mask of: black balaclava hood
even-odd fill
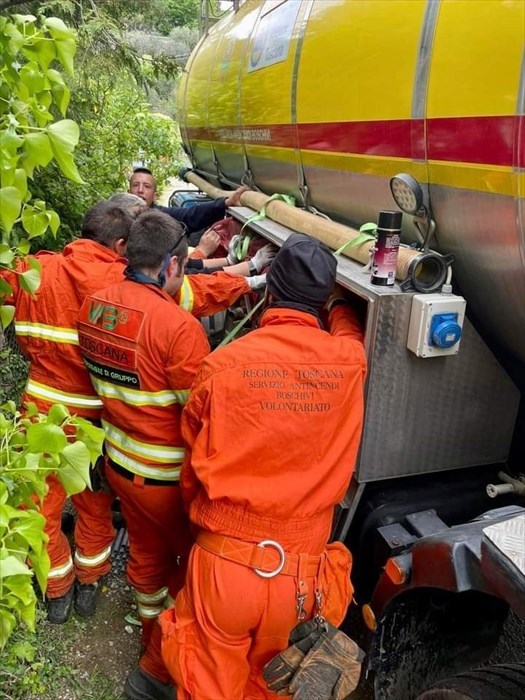
[[[290,235],[281,248],[272,263],[267,276],[267,290],[277,301],[270,306],[288,306],[309,312],[317,316],[327,301],[333,289],[336,275],[337,261],[331,250],[319,240],[298,232]]]

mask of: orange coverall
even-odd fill
[[[127,261],[99,243],[86,239],[80,239],[66,246],[61,254],[42,252],[36,256],[42,267],[41,284],[35,296],[30,295],[19,286],[19,273],[29,269],[27,262],[20,262],[16,272],[2,270],[1,275],[14,290],[5,301],[15,305],[15,330],[19,346],[30,362],[29,376],[23,400],[35,402],[41,412],[47,412],[53,403],[62,403],[74,414],[96,421],[100,418],[102,404],[93,387],[79,350],[76,326],[79,311],[85,296],[109,285],[122,280]],[[48,479],[48,492],[40,509],[47,521],[45,530],[49,537],[48,549],[51,565],[46,595],[50,598],[60,597],[68,591],[76,577],[82,584],[90,584],[110,570],[109,555],[114,534],[110,508],[113,497],[109,494],[87,490],[72,497],[78,516],[75,529],[76,554],[73,560],[68,540],[61,530],[61,516],[66,499],[65,491],[57,478],[51,475]],[[181,306],[196,316],[210,315],[229,306],[241,295],[251,291],[244,278],[223,273],[211,275],[194,275],[186,278],[176,299]]]
[[[341,623],[351,598],[350,555],[340,543],[328,545],[334,508],[344,495],[354,468],[362,428],[363,412],[363,388],[366,366],[361,327],[350,308],[341,305],[333,308],[329,316],[330,333],[321,329],[314,315],[289,308],[268,308],[261,318],[260,328],[205,358],[183,413],[182,427],[188,450],[181,476],[182,495],[196,530],[196,543],[191,553],[186,583],[172,608],[161,615],[164,660],[177,684],[179,699],[208,700],[276,697],[266,689],[261,673],[263,665],[288,645],[289,632],[297,623],[301,606],[307,617],[316,612],[316,590],[321,594],[321,613],[335,625]],[[282,561],[276,543],[286,551],[286,568],[275,577],[263,578],[253,569],[274,572]],[[273,541],[263,547],[253,546],[266,540]]]
[[[130,538],[130,557],[127,568],[128,580],[134,589],[142,624],[142,641],[147,650],[139,662],[144,670],[162,682],[170,681],[160,654],[160,629],[157,618],[171,595],[173,599],[183,585],[187,559],[192,544],[187,517],[182,504],[179,483],[180,467],[185,454],[180,427],[181,413],[200,362],[211,351],[202,326],[159,287],[127,280],[86,298],[78,322],[79,343],[94,386],[103,403],[102,424],[105,431],[107,460],[106,477],[111,487],[120,499]]]
[[[6,273],[2,275],[13,287],[13,294],[7,301],[15,304],[15,331],[19,346],[30,362],[29,374],[22,403],[34,402],[40,411],[45,412],[55,403],[63,403],[72,413],[94,421],[99,419],[102,405],[95,393],[78,349],[76,322],[83,299],[88,294],[111,282],[121,279],[126,262],[111,250],[91,240],[81,239],[66,246],[61,254],[42,253],[36,256],[42,266],[41,283],[35,296],[31,296],[20,287],[17,273]],[[50,476],[48,480],[48,491],[40,509],[46,519],[45,530],[49,537],[48,548],[51,564],[46,594],[50,598],[60,597],[68,591],[76,578],[83,584],[91,584],[110,570],[109,559],[114,532],[111,515],[112,496],[101,491],[93,492],[88,489],[72,497],[78,516],[75,528],[76,553],[73,560],[68,540],[61,530],[61,516],[66,499],[65,491],[56,477]],[[16,270],[21,273],[28,267],[25,261]]]

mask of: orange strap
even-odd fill
[[[247,566],[270,578],[274,575],[282,574],[302,579],[317,576],[324,561],[324,554],[318,555],[300,554],[284,552],[273,545],[270,540],[265,540],[265,544],[253,544],[234,538],[220,535],[204,530],[200,530],[196,538],[197,544],[204,549],[227,560]]]

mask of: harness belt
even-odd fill
[[[197,544],[205,550],[227,560],[252,568],[258,575],[264,578],[271,578],[281,574],[301,578],[317,577],[320,573],[326,557],[325,552],[318,555],[290,553],[285,552],[281,545],[273,540],[264,540],[257,544],[252,544],[236,538],[224,536],[204,530],[200,530],[196,538]]]
[[[144,477],[137,475],[113,461],[106,455],[106,461],[108,466],[114,471],[126,479],[142,485],[169,486],[179,485],[179,480],[161,480],[150,477]]]

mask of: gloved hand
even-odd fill
[[[236,248],[237,244],[241,237],[238,233],[237,235],[232,236],[228,245],[228,250],[227,259],[228,265],[233,265],[240,262],[237,257],[236,252]]]
[[[267,274],[262,274],[250,277],[245,277],[246,281],[252,290],[257,290],[266,287],[266,280]]]
[[[90,472],[91,490],[94,492],[98,492],[111,493],[111,489],[105,477],[105,459],[102,454],[90,468]]]
[[[279,248],[271,244],[267,244],[259,249],[251,259],[250,261],[255,267],[257,272],[260,273],[264,268],[268,266],[275,256]]]
[[[324,698],[335,700],[344,700],[357,687],[361,671],[361,663],[364,657],[363,653],[356,643],[328,622],[324,622],[325,630],[308,653],[290,682],[289,691],[294,700],[317,700]]]
[[[269,689],[278,695],[288,695],[290,681],[307,654],[317,641],[325,628],[315,620],[309,620],[294,627],[290,634],[289,641],[290,646],[281,652],[263,667],[263,677]]]

